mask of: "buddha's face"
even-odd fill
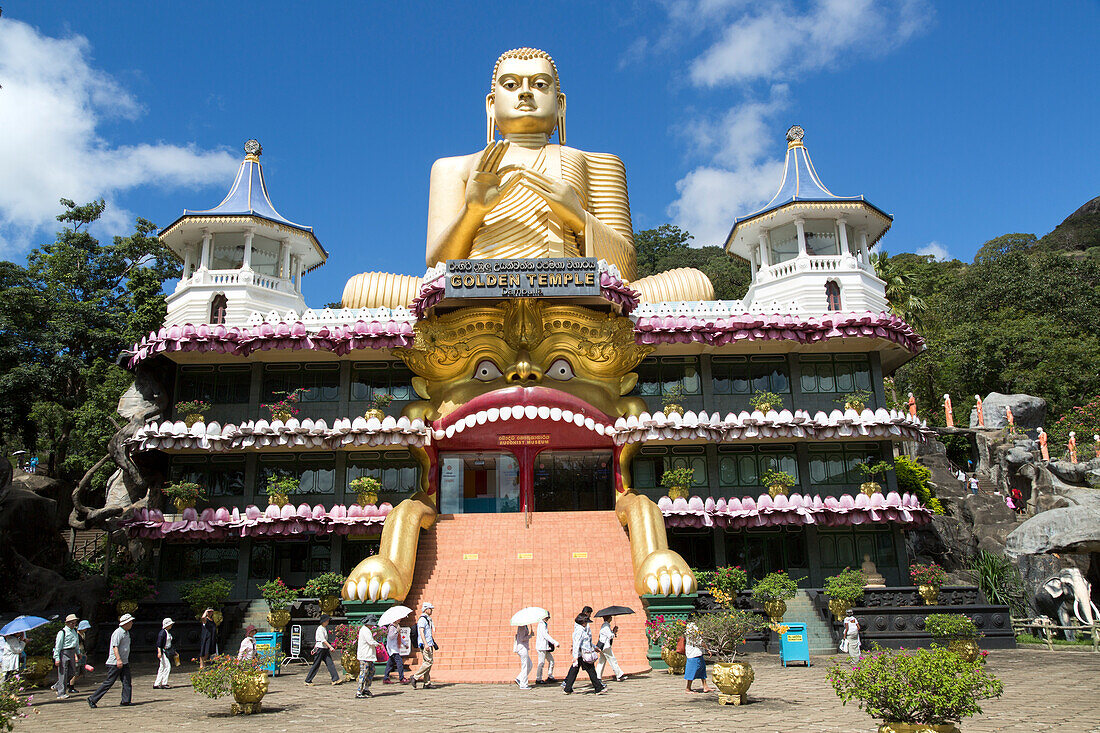
[[[564,100],[564,95],[560,94],[551,64],[546,59],[536,58],[528,60],[509,58],[500,63],[489,102],[497,128],[504,134],[515,133],[552,133],[557,123],[559,106]]]

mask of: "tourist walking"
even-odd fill
[[[338,673],[332,658],[333,647],[328,639],[328,625],[332,618],[326,614],[320,617],[320,622],[315,633],[315,643],[313,651],[314,659],[312,666],[305,679],[305,685],[312,685],[315,676],[322,664],[326,665],[331,677],[331,685],[339,685],[343,680]]]
[[[400,625],[396,621],[387,627],[386,636],[386,650],[388,657],[387,663],[382,680],[383,684],[391,684],[390,673],[396,671],[398,678],[397,683],[406,683],[404,660],[401,652]]]
[[[18,673],[21,667],[21,660],[26,641],[26,636],[24,632],[20,632],[2,637],[3,645],[0,649],[0,668],[5,680]]]
[[[600,656],[593,643],[588,625],[592,622],[589,614],[592,610],[590,606],[585,606],[581,613],[575,618],[575,623],[572,635],[572,664],[562,685],[565,694],[572,694],[575,681],[581,668],[587,673],[594,688],[597,693],[603,692],[606,688],[596,673],[594,663]]]
[[[89,707],[96,708],[98,702],[120,678],[122,683],[122,693],[120,706],[131,706],[132,681],[129,660],[131,639],[129,631],[133,625],[135,618],[129,614],[124,614],[119,620],[119,627],[115,629],[111,636],[107,661],[107,674],[106,678],[87,700]]]
[[[254,659],[257,652],[257,648],[255,639],[256,627],[250,623],[245,630],[245,636],[240,645],[238,653],[238,660],[246,661]]]
[[[548,613],[539,623],[536,630],[536,648],[537,654],[536,685],[543,684],[543,673],[544,665],[548,665],[545,683],[550,683],[556,681],[553,675],[554,669],[554,661],[553,652],[559,644],[548,632],[548,623],[551,615]]]
[[[842,623],[843,633],[843,637],[840,648],[840,652],[847,652],[851,660],[856,660],[860,659],[861,641],[859,634],[860,628],[860,624],[853,614],[852,610],[848,609]]]
[[[74,614],[69,614],[66,618],[63,626],[56,635],[53,650],[53,659],[58,675],[54,688],[58,699],[69,699],[69,681],[75,677],[79,652],[80,637],[76,629],[80,619]]]
[[[356,655],[360,668],[357,687],[356,698],[365,698],[374,696],[369,689],[374,675],[377,658],[377,642],[368,623],[365,619],[358,633]]]
[[[200,669],[203,669],[207,660],[218,653],[217,636],[217,626],[214,620],[214,608],[208,608],[203,612],[200,622],[199,657],[199,663]]]
[[[75,693],[78,691],[75,686],[77,681],[87,672],[91,672],[93,668],[88,662],[87,643],[86,634],[92,627],[89,621],[85,620],[81,620],[76,628],[79,636],[77,667],[75,675],[70,681],[69,694]]]
[[[422,662],[420,666],[410,679],[412,685],[415,690],[419,681],[423,682],[426,689],[431,687],[430,673],[434,660],[434,651],[439,648],[434,638],[434,625],[431,618],[434,610],[434,605],[426,601],[422,606],[421,615],[417,622],[418,648],[421,652]]]
[[[706,667],[702,642],[698,634],[698,628],[695,623],[688,623],[685,629],[685,652],[686,659],[684,677],[686,681],[686,693],[693,693],[692,684],[693,680],[698,679],[702,681],[701,693],[708,693],[712,690],[707,686]]]
[[[625,677],[612,648],[613,642],[617,635],[618,626],[611,626],[612,616],[605,616],[598,637],[598,648],[600,652],[600,657],[596,664],[596,672],[598,677],[602,679],[604,669],[608,663],[612,666],[616,681],[622,681]]]
[[[518,627],[515,636],[513,651],[520,657],[520,671],[515,680],[520,689],[531,689],[529,683],[529,679],[532,666],[529,647],[530,643],[531,633],[529,626],[524,625]]]
[[[176,653],[174,649],[174,638],[171,632],[174,624],[173,618],[167,617],[162,620],[162,628],[158,634],[156,645],[158,664],[158,670],[153,687],[155,689],[170,689],[169,680],[173,659]]]

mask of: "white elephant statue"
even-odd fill
[[[1067,626],[1078,623],[1088,626],[1100,620],[1100,612],[1091,598],[1091,586],[1078,568],[1067,568],[1060,571],[1057,576],[1049,578],[1036,592],[1035,601],[1037,609],[1044,615],[1058,619],[1060,625]],[[1075,632],[1065,631],[1065,637],[1072,641],[1075,637]]]

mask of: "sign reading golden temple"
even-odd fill
[[[468,298],[518,297],[570,297],[599,295],[598,259],[591,257],[568,258],[484,259],[447,260],[445,297]]]

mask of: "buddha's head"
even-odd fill
[[[566,98],[561,91],[556,65],[550,55],[540,50],[526,47],[507,51],[499,57],[493,71],[490,93],[486,96],[487,142],[491,142],[494,136],[494,127],[505,135],[516,133],[541,133],[550,136],[557,128],[561,144],[565,142],[565,120]]]

